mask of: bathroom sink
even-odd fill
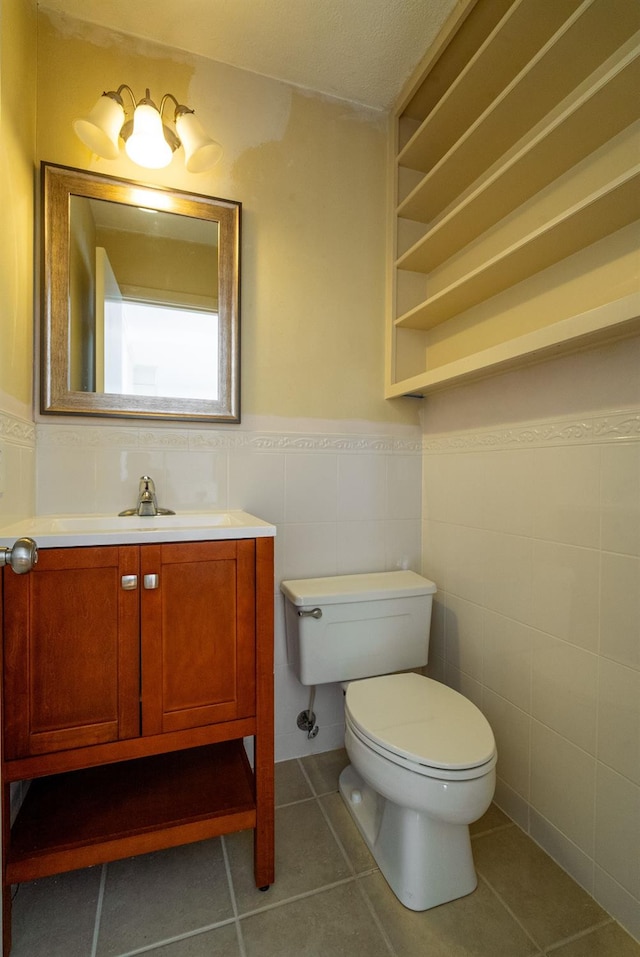
[[[184,512],[172,515],[142,516],[121,516],[109,514],[66,515],[51,515],[37,516],[8,526],[0,527],[0,545],[11,546],[16,538],[27,536],[34,538],[40,547],[70,547],[76,545],[144,543],[149,541],[168,542],[203,540],[220,540],[238,538],[271,537],[275,535],[275,526],[241,510],[205,512]]]
[[[170,515],[144,516],[129,516],[89,515],[81,516],[63,516],[51,517],[50,526],[52,531],[70,532],[95,531],[129,531],[133,529],[144,531],[165,531],[169,529],[175,529],[229,526],[241,527],[246,524],[241,517],[244,513],[222,512],[218,513],[186,513]]]

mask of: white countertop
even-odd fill
[[[0,525],[0,546],[12,547],[17,538],[29,537],[35,540],[39,548],[191,541],[209,541],[264,537],[275,537],[275,526],[241,510],[206,512],[184,512],[174,515],[161,515],[150,517],[91,514],[83,515],[39,515],[10,525]]]

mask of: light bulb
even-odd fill
[[[144,167],[155,169],[165,167],[170,163],[172,156],[172,151],[164,136],[162,120],[158,110],[152,105],[148,103],[140,103],[135,110],[133,122],[133,130],[126,142],[125,148],[128,156],[137,164]]]

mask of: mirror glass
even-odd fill
[[[44,219],[44,256],[42,412],[239,421],[239,347],[238,280],[240,203],[150,187],[72,169],[43,164]]]

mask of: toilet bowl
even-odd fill
[[[348,685],[345,703],[345,744],[351,763],[341,774],[339,788],[345,803],[386,880],[400,901],[411,910],[424,910],[472,893],[477,884],[470,843],[469,824],[481,817],[491,803],[495,787],[496,750],[493,735],[485,718],[471,702],[451,689],[420,674],[403,674],[364,679]]]
[[[495,787],[496,746],[491,728],[479,709],[459,692],[413,671],[427,664],[434,583],[408,570],[282,582],[289,662],[303,686],[345,681],[345,744],[351,763],[340,775],[340,793],[383,875],[400,901],[411,910],[424,910],[471,893],[477,885],[468,827],[490,806]]]

